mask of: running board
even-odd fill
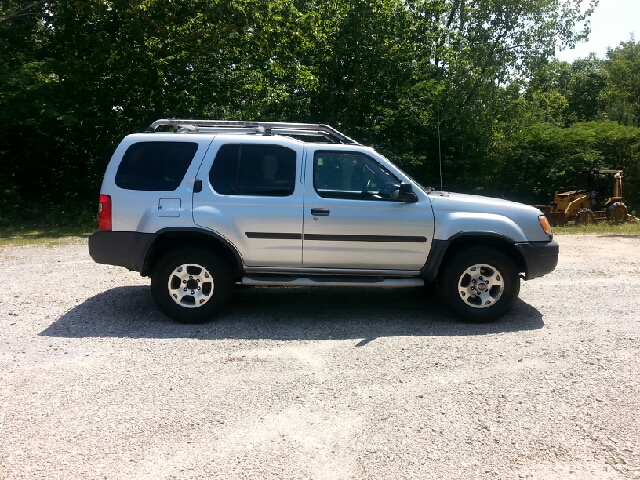
[[[410,287],[420,287],[424,285],[424,280],[420,278],[387,278],[375,277],[341,278],[333,276],[331,277],[296,277],[274,276],[261,276],[259,277],[243,277],[241,281],[242,285],[263,286],[315,286],[348,287],[376,287],[387,288]]]

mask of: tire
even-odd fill
[[[579,224],[586,225],[594,223],[595,219],[594,213],[590,209],[584,208],[586,209],[581,209],[578,213],[576,217],[576,223]]]
[[[507,255],[492,247],[479,246],[466,249],[459,252],[446,264],[441,276],[438,280],[438,291],[444,301],[458,317],[466,321],[474,323],[483,323],[493,321],[504,315],[514,304],[518,297],[520,286],[520,279],[514,263]]]
[[[153,271],[151,278],[151,292],[157,306],[166,316],[180,323],[198,324],[212,320],[215,315],[227,305],[233,290],[234,279],[229,266],[215,254],[200,248],[181,247],[170,251],[160,258]]]
[[[608,206],[606,211],[607,219],[612,222],[617,223],[625,223],[627,215],[627,211],[626,207],[623,203],[619,202],[615,202]]]

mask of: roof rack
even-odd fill
[[[332,143],[351,144],[359,143],[331,127],[323,124],[241,121],[203,120],[183,119],[159,119],[151,124],[144,133],[155,133],[158,126],[179,126],[179,133],[239,133],[263,135],[323,136]]]

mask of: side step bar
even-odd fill
[[[346,278],[334,277],[297,277],[275,276],[262,276],[258,277],[243,277],[241,281],[242,285],[263,286],[320,286],[343,287],[376,287],[387,288],[410,287],[420,287],[424,285],[424,280],[420,278],[393,278],[371,277]]]

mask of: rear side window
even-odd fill
[[[173,191],[180,185],[191,162],[198,148],[198,144],[191,142],[178,142],[155,141],[151,142],[142,142],[131,145],[126,151],[116,173],[115,182],[118,187],[129,190],[152,191]]]
[[[230,195],[288,196],[293,193],[295,184],[296,166],[296,155],[294,151],[284,147],[269,145],[253,145],[227,144],[220,148],[214,160],[210,173],[210,184],[218,194]]]

